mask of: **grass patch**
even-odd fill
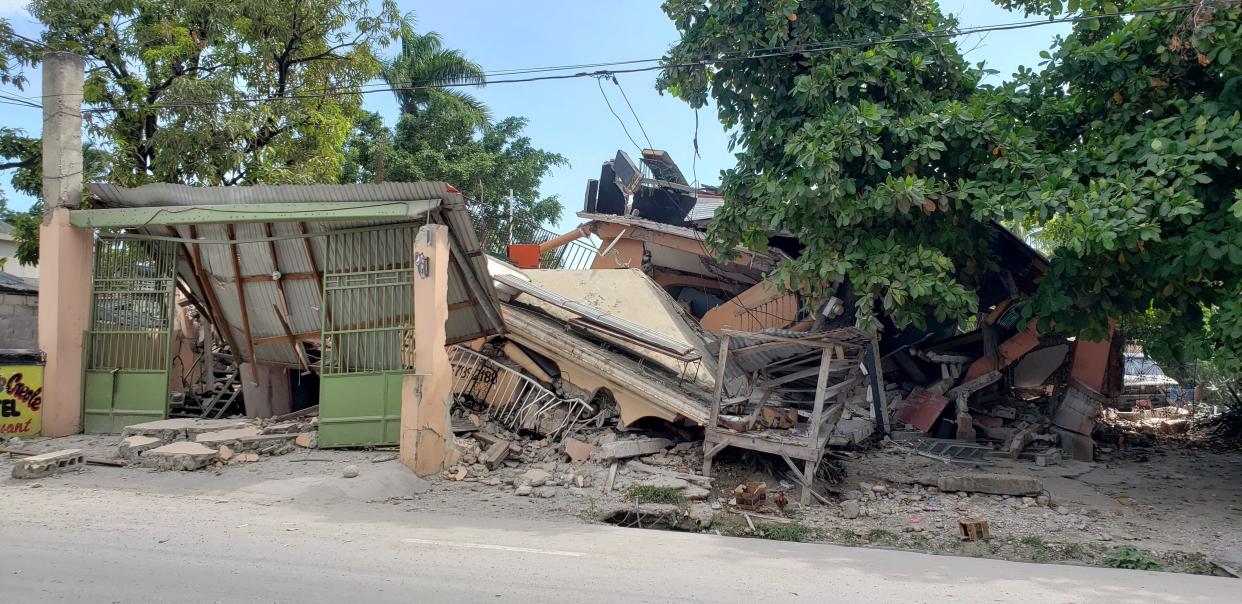
[[[717,513],[713,515],[712,527],[720,532],[720,534],[726,536],[744,536],[746,527],[744,523],[738,522],[735,516],[728,514]]]
[[[836,543],[847,546],[855,546],[859,544],[858,536],[851,530],[845,529],[841,529],[835,532],[832,540]]]
[[[909,536],[905,545],[907,548],[915,550],[926,550],[930,549],[931,541],[927,536],[921,533],[914,533]]]
[[[821,537],[821,530],[798,523],[756,523],[756,531],[759,536],[772,540],[796,542],[802,542]]]
[[[651,503],[674,504],[681,504],[685,502],[685,497],[680,489],[665,487],[645,485],[635,485],[626,490],[625,498],[638,502]]]
[[[1086,550],[1080,543],[1067,543],[1062,550],[1063,554],[1068,558],[1080,560],[1087,554]]]
[[[1041,537],[1032,535],[1027,535],[1018,539],[1019,544],[1031,547],[1046,547],[1045,543]]]
[[[1114,548],[1105,560],[1105,565],[1112,568],[1140,570],[1163,570],[1163,566],[1147,552],[1129,545]]]
[[[877,528],[870,531],[866,537],[869,542],[872,543],[891,546],[896,545],[899,540],[898,534],[882,529]]]

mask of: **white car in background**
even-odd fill
[[[1161,368],[1149,357],[1141,353],[1125,353],[1122,401],[1123,406],[1132,406],[1137,400],[1149,400],[1154,407],[1181,401],[1189,392],[1183,390],[1176,380],[1164,374]]]

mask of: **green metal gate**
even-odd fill
[[[84,433],[119,433],[126,425],[165,418],[167,414],[172,348],[176,255],[175,242],[100,238],[95,245],[93,272],[91,328],[86,337],[87,353],[83,401]]]
[[[325,247],[319,423],[319,446],[324,447],[361,446],[399,443],[401,390],[404,375],[413,371],[413,249],[416,226],[405,225],[327,234]]]

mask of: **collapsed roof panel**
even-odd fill
[[[376,266],[412,266],[413,232],[424,223],[439,223],[449,226],[450,242],[448,343],[454,343],[503,332],[503,325],[484,256],[461,195],[443,182],[338,185],[217,187],[153,184],[131,189],[107,184],[89,184],[97,208],[169,208],[167,213],[188,212],[189,207],[207,208],[213,216],[235,210],[253,217],[266,204],[297,204],[305,220],[295,220],[283,214],[269,221],[165,226],[140,225],[131,230],[151,236],[183,239],[178,275],[200,301],[213,304],[225,325],[217,325],[236,344],[234,354],[243,360],[297,366],[300,362],[290,340],[318,340],[322,328],[323,282],[325,270],[349,272]],[[420,210],[387,220],[317,220],[316,203],[351,203],[362,207],[418,201]],[[329,268],[324,236],[350,230],[385,226],[409,235],[376,239],[375,244],[338,256],[342,264]],[[377,319],[381,309],[354,306],[344,310],[361,325]],[[402,307],[402,300],[386,300],[385,308]]]

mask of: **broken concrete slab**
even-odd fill
[[[587,460],[592,455],[601,450],[599,447],[594,446],[573,438],[566,438],[563,444],[565,453],[573,463],[580,463]]]
[[[123,436],[143,435],[158,438],[164,442],[169,442],[186,439],[193,439],[201,433],[242,428],[253,425],[253,421],[246,419],[211,419],[189,418],[176,418],[172,419],[160,420],[126,426],[123,431]]]
[[[119,456],[130,461],[137,461],[141,454],[148,450],[161,446],[164,442],[158,438],[150,436],[135,435],[124,438],[118,447],[118,452]]]
[[[482,454],[480,461],[490,470],[494,470],[500,466],[507,458],[510,452],[511,443],[507,440],[497,439]]]
[[[73,469],[80,469],[85,463],[85,457],[80,449],[66,449],[27,457],[17,460],[12,471],[12,477],[17,478],[28,479],[41,478]]]
[[[1043,489],[1042,482],[1033,476],[977,473],[954,475],[943,475],[938,477],[936,485],[941,492],[952,492],[961,491],[1016,496],[1039,495]]]
[[[309,432],[307,433],[302,433],[295,436],[294,441],[295,446],[303,448],[313,449],[317,447],[317,432]]]
[[[260,429],[252,426],[250,427],[235,428],[201,433],[196,435],[193,440],[208,447],[217,448],[227,445],[237,445],[241,438],[261,435]]]
[[[141,458],[144,466],[165,470],[177,470],[192,471],[206,466],[212,463],[217,459],[218,451],[196,442],[180,441],[145,451]]]
[[[598,456],[604,460],[611,460],[648,455],[662,451],[673,446],[672,440],[659,438],[647,438],[641,439],[619,440],[607,443],[601,446]]]
[[[690,485],[687,481],[679,478],[675,478],[667,476],[656,476],[654,477],[645,479],[636,483],[639,486],[666,489],[675,489],[680,490],[685,489]]]

